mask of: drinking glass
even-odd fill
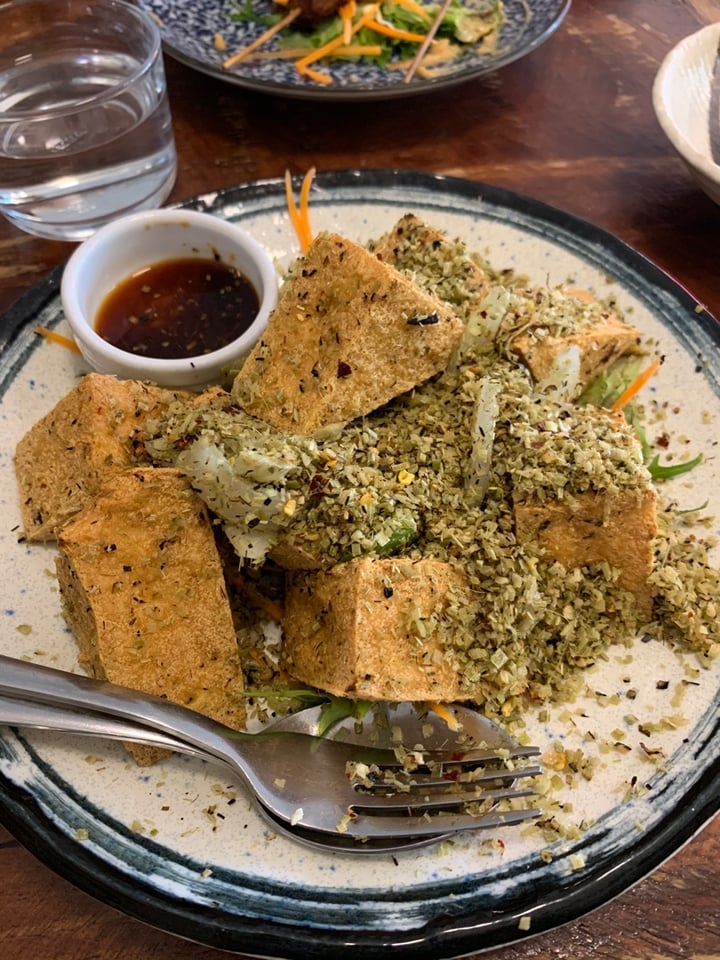
[[[159,30],[148,14],[124,0],[0,0],[0,212],[23,231],[54,239],[78,241],[89,237],[99,226],[132,211],[160,206],[174,185],[177,162],[164,71]]]

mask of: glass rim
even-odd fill
[[[145,10],[127,0],[63,0],[63,2],[80,6],[84,4],[91,15],[100,8],[120,8],[139,25],[148,30],[152,41],[151,46],[136,69],[128,76],[112,87],[55,108],[25,110],[21,109],[0,109],[0,124],[22,120],[26,121],[36,119],[39,123],[50,118],[70,115],[96,104],[115,99],[119,93],[140,81],[153,67],[158,60],[162,63],[162,41],[159,27]],[[37,6],[58,7],[52,0],[0,0],[0,14],[12,8]],[[0,63],[0,72],[5,69]]]

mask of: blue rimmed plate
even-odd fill
[[[404,83],[402,73],[381,68],[369,61],[322,64],[322,70],[333,77],[331,85],[321,85],[299,75],[290,60],[251,60],[226,71],[222,65],[224,59],[254,40],[264,29],[256,23],[231,21],[230,14],[239,7],[230,0],[140,0],[139,4],[152,14],[161,27],[164,50],[175,58],[200,71],[245,88],[303,99],[338,100],[365,100],[407,96],[452,86],[494,71],[528,54],[550,37],[560,24],[570,6],[571,0],[504,0],[505,22],[495,42],[486,50],[468,48],[441,76],[425,79],[416,76],[410,83]],[[274,5],[268,0],[260,0],[252,5],[257,12],[268,12]],[[228,48],[220,53],[213,45],[216,35],[222,35]]]
[[[572,920],[614,898],[673,854],[717,811],[720,804],[719,714],[720,660],[701,670],[693,657],[651,641],[609,649],[607,659],[586,674],[586,686],[574,702],[527,713],[527,735],[545,749],[556,743],[597,762],[594,777],[554,784],[556,833],[534,824],[423,851],[363,857],[321,853],[272,834],[251,809],[241,789],[219,769],[177,756],[153,768],[135,768],[120,746],[47,733],[0,732],[0,820],[44,862],[92,895],[166,931],[229,951],[286,960],[333,960],[349,949],[358,960],[442,960],[517,942]],[[494,265],[522,271],[538,284],[566,282],[616,298],[638,327],[657,342],[666,359],[647,396],[664,406],[663,433],[693,452],[714,449],[720,415],[720,326],[683,288],[621,241],[580,220],[528,198],[482,184],[407,171],[351,171],[318,175],[310,197],[312,229],[334,229],[362,242],[377,236],[410,210],[488,256]],[[4,586],[0,652],[77,670],[76,648],[60,617],[52,546],[18,544],[19,515],[11,455],[18,438],[67,391],[84,368],[78,357],[32,333],[36,323],[65,332],[56,272],[7,313],[0,324],[4,347],[0,360],[0,510],[5,521],[0,532],[0,577]],[[283,265],[298,253],[286,212],[283,182],[274,179],[206,195],[187,204],[244,224]],[[708,513],[720,518],[720,464],[709,457],[692,475],[673,481],[672,494],[687,508],[708,501]]]

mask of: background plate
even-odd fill
[[[545,749],[555,743],[597,758],[595,777],[555,787],[557,832],[549,833],[536,824],[399,856],[326,855],[273,835],[249,807],[246,797],[221,769],[177,756],[149,770],[133,766],[121,746],[54,734],[3,732],[0,738],[0,820],[38,857],[84,890],[131,915],[186,938],[235,952],[296,960],[335,959],[348,948],[360,960],[394,957],[440,960],[513,942],[572,920],[621,893],[677,850],[716,812],[720,803],[719,714],[720,664],[698,671],[696,659],[656,643],[638,643],[609,650],[607,660],[586,674],[587,688],[574,703],[527,714],[528,735]],[[678,284],[616,238],[542,203],[482,184],[407,171],[352,171],[319,175],[310,196],[313,230],[334,229],[362,242],[377,236],[410,210],[487,255],[495,266],[520,269],[538,284],[565,282],[614,296],[642,331],[656,338],[667,360],[647,393],[668,406],[664,429],[694,451],[710,451],[717,439],[720,408],[720,326]],[[58,297],[59,269],[6,314],[0,325],[5,347],[0,360],[0,516],[0,579],[4,586],[0,652],[77,670],[76,646],[60,618],[52,546],[18,544],[19,513],[11,458],[16,442],[72,385],[83,368],[80,358],[32,334],[35,322],[67,332]],[[286,214],[283,182],[274,179],[200,197],[186,204],[244,224],[283,264],[295,257],[298,248]],[[671,493],[687,508],[709,500],[709,513],[720,517],[720,466],[709,457],[693,475],[675,481]],[[628,718],[629,713],[659,733],[644,734]],[[652,763],[643,747],[662,750]]]
[[[444,76],[426,80],[417,76],[410,84],[403,83],[401,72],[384,70],[369,62],[322,64],[322,70],[333,75],[333,84],[325,86],[300,77],[290,61],[258,61],[241,64],[229,71],[222,68],[223,60],[255,39],[264,29],[256,24],[231,22],[229,14],[238,7],[229,0],[138,0],[139,5],[151,12],[160,24],[165,51],[189,66],[228,82],[250,89],[304,99],[335,100],[365,100],[407,96],[455,85],[498,69],[528,54],[547,39],[560,24],[570,6],[570,0],[504,0],[506,20],[493,51],[481,53],[468,49]],[[227,52],[219,53],[212,44],[216,34],[222,35],[227,42]],[[259,11],[272,9],[269,0],[260,0],[252,5]]]

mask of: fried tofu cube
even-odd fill
[[[657,497],[654,489],[649,487],[610,495],[588,492],[578,494],[564,501],[522,502],[515,504],[514,511],[516,534],[519,542],[535,541],[543,552],[569,569],[587,565],[606,563],[618,572],[618,584],[635,596],[639,612],[650,613],[652,601],[648,580],[653,564],[652,539],[657,533],[656,503]]]
[[[593,322],[580,322],[576,330],[557,335],[550,334],[541,336],[532,331],[514,338],[511,343],[512,350],[529,370],[537,384],[552,378],[552,373],[558,364],[558,358],[569,348],[575,348],[579,354],[579,370],[575,392],[576,396],[622,355],[636,349],[639,337],[638,330],[608,311],[598,311]],[[573,294],[573,299],[582,299]]]
[[[290,434],[311,435],[323,426],[347,422],[368,413],[444,369],[463,329],[463,323],[446,304],[417,288],[406,276],[384,263],[366,249],[336,234],[320,233],[281,288],[279,302],[260,341],[250,353],[234,382],[233,394],[245,411]]]
[[[44,417],[30,429],[18,443],[15,454],[15,469],[19,490],[24,536],[30,542],[54,540],[59,530],[95,496],[104,481],[133,465],[132,438],[145,420],[156,415],[177,395],[171,391],[134,380],[120,380],[112,376],[90,373],[82,378],[72,390]]]
[[[180,473],[172,469],[135,468],[116,475],[101,490],[92,504],[64,526],[59,536],[57,566],[64,615],[79,645],[81,660],[93,676],[168,699],[235,728],[244,727],[243,679],[235,631],[218,550],[205,506]],[[140,763],[152,762],[163,754],[154,748],[132,746],[132,751]]]
[[[404,560],[359,558],[336,566],[326,572],[296,573],[289,576],[283,625],[282,661],[285,669],[296,678],[337,696],[391,701],[422,700],[451,701],[460,698],[461,686],[457,664],[451,651],[444,646],[443,636],[448,604],[459,595],[464,596],[464,581],[449,564],[427,559],[412,563]]]
[[[411,212],[401,217],[391,230],[369,247],[378,258],[410,276],[415,284],[452,306],[464,321],[468,322],[480,306],[488,291],[487,279],[483,268],[469,256],[463,243],[452,239],[445,233],[428,224]]]

